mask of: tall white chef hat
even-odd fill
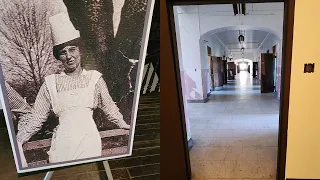
[[[80,37],[80,32],[77,30],[75,28],[70,20],[69,16],[67,12],[62,12],[50,17],[49,16],[49,21],[51,28],[52,36],[53,40],[53,44],[54,46],[59,45],[78,38]]]

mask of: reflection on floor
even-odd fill
[[[188,106],[191,128],[191,134],[196,143],[190,152],[191,165],[192,171],[192,179],[218,179],[222,178],[237,179],[276,179],[276,173],[277,149],[278,125],[278,113],[279,103],[274,93],[260,94],[260,86],[257,80],[251,78],[248,72],[240,72],[234,81],[230,81],[224,86],[222,91],[213,91],[207,103],[189,103]]]

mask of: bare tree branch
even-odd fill
[[[59,62],[52,56],[52,46],[50,26],[48,20],[49,16],[51,13],[50,8],[48,5],[50,0],[0,0],[3,4],[3,11],[0,12],[1,19],[0,20],[0,55],[5,61],[1,62],[1,65],[4,70],[5,78],[14,83],[20,86],[25,86],[31,89],[32,92],[38,92],[46,76],[50,74],[55,73],[60,70]],[[15,78],[20,79],[15,82]],[[25,84],[18,84],[20,83],[27,83]]]

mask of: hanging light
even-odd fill
[[[240,43],[243,42],[244,42],[244,36],[243,35],[239,35],[238,39]]]
[[[241,47],[241,52],[244,52],[244,47]]]

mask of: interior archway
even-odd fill
[[[246,68],[250,68],[250,74],[254,73],[253,72],[253,61],[249,59],[237,59],[233,61],[235,62],[234,63],[237,65],[241,65],[242,63],[246,63],[249,67]],[[240,69],[241,71],[241,66]]]
[[[240,30],[238,29],[245,30],[258,30],[263,31],[274,34],[275,35],[280,39],[282,39],[282,32],[277,32],[279,31],[266,27],[257,26],[251,25],[239,25],[237,26],[231,26],[219,28],[208,31],[200,36],[200,39],[202,39],[208,36],[221,32],[232,30]]]

